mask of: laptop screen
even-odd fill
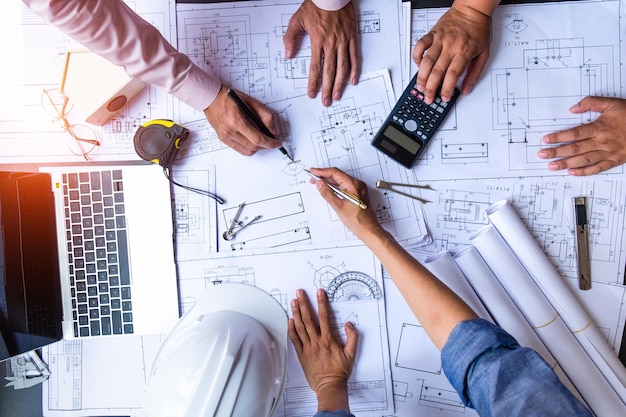
[[[0,213],[2,232],[0,236],[0,264],[3,273],[0,277],[4,284],[0,288],[0,332],[3,336],[10,356],[25,352],[62,339],[62,309],[54,205],[50,175],[37,173],[0,172]]]

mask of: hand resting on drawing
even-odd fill
[[[536,154],[541,159],[557,159],[548,163],[548,170],[553,171],[567,169],[567,174],[575,176],[585,176],[599,173],[620,165],[626,162],[626,99],[590,96],[583,99],[568,110],[575,114],[580,114],[590,111],[601,113],[595,121],[568,129],[546,135],[543,139],[544,143],[558,146],[542,149]]]

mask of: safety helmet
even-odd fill
[[[272,416],[280,402],[285,380],[287,347],[287,315],[282,306],[269,294],[249,284],[224,284],[214,285],[204,293],[193,308],[183,316],[166,338],[157,354],[147,386],[146,414],[150,417],[255,416]]]

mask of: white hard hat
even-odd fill
[[[287,347],[287,316],[285,311],[275,299],[265,292],[253,286],[242,284],[219,284],[208,289],[189,312],[184,315],[167,337],[157,354],[147,386],[146,412],[148,417],[209,416],[272,416],[280,402],[285,380]]]

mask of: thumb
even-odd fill
[[[344,348],[344,352],[348,358],[354,361],[356,354],[357,346],[359,337],[359,333],[351,322],[346,322],[345,326],[346,336],[347,334],[346,342]]]

